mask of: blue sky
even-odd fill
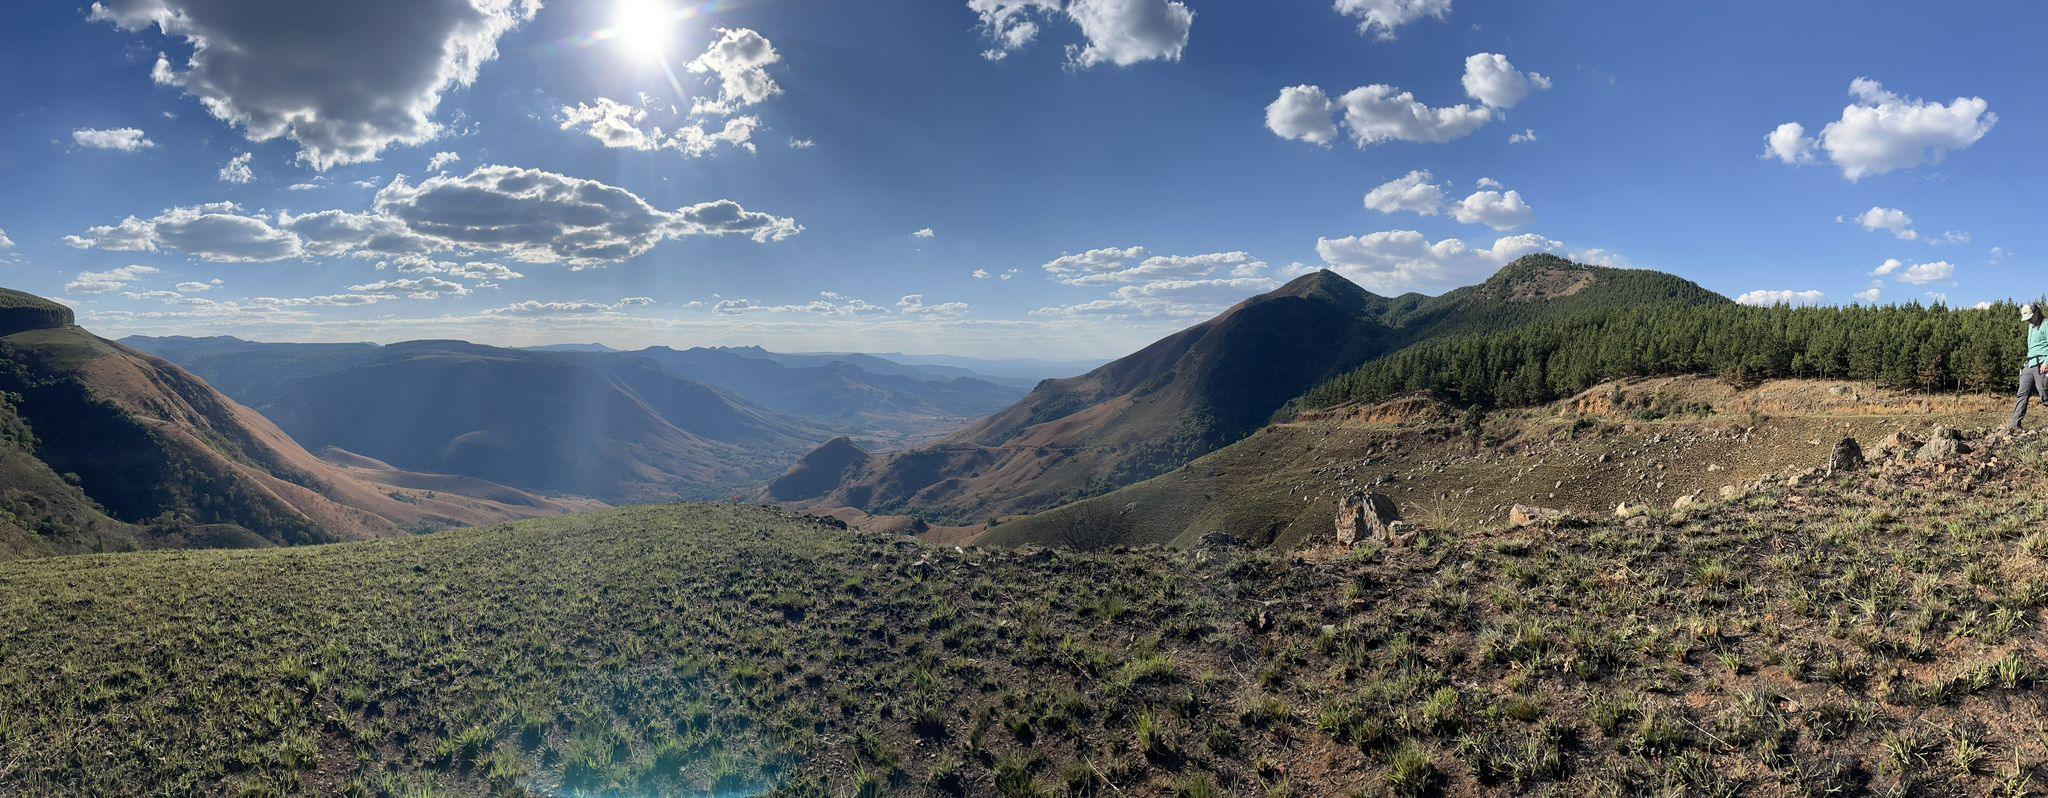
[[[2040,293],[2042,239],[2027,175],[2040,173],[2044,16],[2038,4],[1800,3],[1482,2],[1478,0],[978,0],[526,3],[505,0],[368,0],[329,20],[257,0],[107,0],[107,4],[11,4],[0,12],[0,223],[4,284],[65,300],[99,333],[227,333],[268,340],[381,340],[444,336],[511,344],[601,340],[619,346],[729,344],[1047,357],[1116,356],[1308,269],[1332,267],[1380,293],[1434,292],[1483,279],[1502,260],[1532,250],[1673,272],[1751,301],[1979,301]]]

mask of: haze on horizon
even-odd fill
[[[245,3],[105,0],[11,6],[0,14],[0,102],[14,111],[0,141],[0,283],[64,301],[101,335],[230,334],[269,342],[461,338],[493,344],[756,345],[787,351],[878,351],[1056,359],[1115,357],[1309,271],[1328,267],[1376,294],[1442,293],[1532,252],[1672,272],[1747,304],[1975,303],[2036,295],[2041,235],[2028,206],[2045,117],[2034,87],[2048,60],[2032,40],[2047,11],[2017,0],[1935,10],[1897,1],[1842,8],[1757,2],[1679,5],[1586,1],[1563,6],[1465,0],[1350,0],[1281,4],[1228,0],[966,0],[873,3],[466,0],[356,4],[251,16]]]

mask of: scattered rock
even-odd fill
[[[1614,512],[1615,518],[1628,519],[1646,515],[1649,511],[1649,506],[1642,504],[1624,501],[1616,505]]]
[[[1508,517],[1509,525],[1516,527],[1525,527],[1541,525],[1556,525],[1565,521],[1570,516],[1565,511],[1528,505],[1516,504],[1510,510]]]
[[[1874,451],[1878,459],[1888,460],[1893,459],[1903,459],[1916,453],[1925,443],[1919,439],[1903,431],[1898,431],[1887,437]]]
[[[1683,495],[1677,498],[1672,505],[1672,509],[1678,511],[1693,509],[1705,506],[1705,502],[1701,500],[1700,495],[1697,492]]]
[[[1341,545],[1353,545],[1363,539],[1392,540],[1391,524],[1401,519],[1400,511],[1392,500],[1383,494],[1359,491],[1351,494],[1339,502],[1336,517],[1336,544]]]
[[[1938,462],[1952,460],[1973,450],[1962,441],[1958,432],[1945,426],[1936,428],[1930,439],[1915,452],[1914,459],[1920,462]]]
[[[1859,443],[1853,438],[1846,437],[1837,443],[1830,458],[1827,473],[1831,476],[1836,474],[1862,470],[1866,464],[1866,459]]]

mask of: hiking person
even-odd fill
[[[2020,310],[2022,318],[2029,326],[2026,342],[2025,365],[2021,373],[2015,410],[2008,432],[2017,432],[2028,410],[2030,401],[2038,393],[2044,406],[2048,406],[2048,325],[2044,325],[2044,308],[2035,304],[2026,304]]]

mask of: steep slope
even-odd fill
[[[382,347],[374,356],[333,371],[294,378],[263,410],[298,441],[312,447],[334,446],[380,459],[401,468],[460,474],[527,488],[630,501],[718,497],[759,481],[826,436],[821,431],[745,403],[640,358],[584,353],[549,353],[489,347],[453,341],[418,341]]]
[[[0,338],[0,490],[7,517],[0,521],[0,548],[20,555],[190,544],[294,544],[377,537],[411,530],[533,517],[590,506],[556,502],[491,486],[475,497],[452,491],[422,498],[376,480],[355,477],[312,456],[261,416],[221,395],[196,377],[165,362],[99,338],[68,323],[69,313],[45,315],[40,328],[24,329],[23,313],[9,316],[17,331]],[[9,291],[3,299],[17,307],[42,300]]]
[[[760,498],[767,501],[782,501],[805,496],[810,496],[832,488],[843,480],[847,471],[865,466],[873,457],[846,437],[839,437],[808,453],[792,467],[767,485]]]
[[[938,443],[875,461],[829,491],[786,501],[815,510],[846,505],[876,514],[913,513],[943,521],[968,521],[1043,509],[1153,477],[1262,428],[1307,389],[1390,352],[1450,334],[1518,325],[1606,306],[1726,304],[1728,300],[1670,274],[1584,266],[1545,254],[1517,260],[1484,283],[1431,298],[1412,294],[1390,299],[1371,294],[1329,271],[1310,274],[1082,376],[1044,382],[1024,400]]]

